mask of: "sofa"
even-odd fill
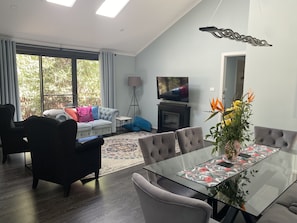
[[[76,121],[78,129],[76,139],[83,138],[98,135],[106,135],[111,134],[116,132],[116,118],[119,114],[119,111],[117,109],[100,106],[81,106],[77,107],[68,107],[61,109],[51,109],[43,111],[43,116],[56,119],[62,122],[69,119],[73,119]]]

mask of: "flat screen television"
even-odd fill
[[[157,93],[158,99],[162,99],[167,100],[185,102],[189,102],[189,98],[188,77],[172,77],[158,76],[156,77],[157,81]]]

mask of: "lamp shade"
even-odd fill
[[[136,87],[141,86],[142,82],[141,83],[141,78],[138,76],[132,76],[128,77],[128,86],[131,86]]]

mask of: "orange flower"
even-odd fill
[[[210,104],[211,106],[212,111],[215,111],[216,109],[216,101],[213,99],[215,98],[213,98]]]
[[[224,107],[222,102],[217,98],[216,100],[212,99],[211,103],[211,107],[212,111],[218,110],[218,111],[222,112],[224,111]]]
[[[216,109],[221,112],[224,112],[224,106],[222,102],[222,100],[221,102],[218,98],[216,101]]]
[[[250,103],[254,100],[255,96],[253,92],[250,90],[249,89],[248,96],[248,103]]]

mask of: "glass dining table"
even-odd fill
[[[256,222],[262,215],[265,210],[283,193],[297,180],[297,154],[279,150],[260,160],[242,169],[235,168],[236,172],[221,180],[216,185],[210,184],[205,184],[207,178],[191,177],[185,177],[180,174],[203,166],[205,172],[210,167],[205,164],[213,163],[212,160],[219,160],[221,156],[217,156],[212,155],[212,145],[189,153],[178,155],[172,158],[149,165],[144,166],[145,170],[156,174],[207,196],[210,204],[216,209],[218,203],[223,204],[224,208],[221,209],[221,213],[215,213],[216,216],[212,216],[223,222],[233,222],[239,211],[242,213],[246,222]],[[231,166],[222,166],[218,169],[228,172]],[[198,178],[200,180],[192,180]],[[246,159],[241,157],[242,160]],[[218,178],[216,175],[214,178]]]

